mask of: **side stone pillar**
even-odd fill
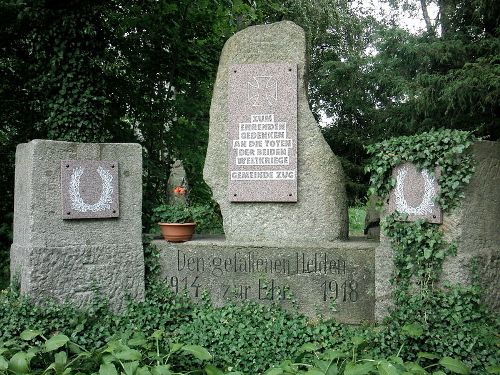
[[[144,299],[144,262],[141,236],[142,230],[142,150],[139,144],[90,144],[40,140],[18,145],[16,153],[14,220],[14,238],[11,250],[11,281],[19,285],[21,293],[38,303],[51,299],[60,302],[69,302],[79,307],[88,304],[97,293],[108,300],[112,309],[118,311],[124,307],[128,298],[139,300]],[[63,210],[64,194],[61,184],[63,166],[61,162],[66,160],[74,162],[87,161],[116,161],[117,173],[111,184],[114,190],[112,209],[108,216],[103,212],[92,215],[91,211],[80,215],[95,216],[69,220],[63,216],[70,213]],[[92,193],[98,197],[103,194],[104,184],[96,173],[95,181],[87,180],[91,167],[79,179],[82,201],[87,193],[87,201],[92,203]]]
[[[469,285],[477,280],[481,286],[483,293],[483,302],[494,311],[500,311],[500,293],[497,287],[500,283],[500,229],[500,142],[480,141],[474,144],[472,150],[476,164],[475,171],[469,184],[465,187],[464,198],[458,207],[450,213],[444,213],[440,228],[446,241],[456,243],[457,247],[457,256],[449,256],[444,260],[441,282],[453,285]],[[381,232],[380,244],[375,251],[375,294],[376,298],[375,315],[376,320],[380,321],[386,316],[393,305],[392,300],[393,286],[389,283],[394,270],[392,249],[388,238]],[[382,220],[388,214],[384,211],[381,216]]]

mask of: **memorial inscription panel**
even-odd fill
[[[442,211],[439,205],[435,201],[439,194],[439,185],[437,181],[440,175],[439,171],[437,167],[433,175],[426,170],[419,171],[413,163],[406,162],[394,168],[392,175],[396,182],[396,186],[390,193],[388,205],[388,214],[393,213],[395,211],[408,215],[406,220],[411,221],[422,219],[431,223],[442,223]]]
[[[85,160],[61,160],[61,181],[62,207],[62,219],[108,218],[119,217],[118,174],[118,161]]]
[[[229,67],[229,96],[228,100],[229,112],[228,140],[229,170],[229,200],[235,202],[297,202],[297,66],[293,64],[236,64]]]
[[[373,253],[374,246],[362,248],[340,247],[336,249],[328,248],[292,248],[234,247],[193,246],[178,244],[170,244],[163,242],[161,248],[162,278],[177,294],[186,291],[195,299],[200,298],[205,291],[209,292],[215,306],[221,306],[228,301],[256,301],[260,303],[277,303],[286,308],[298,307],[299,311],[311,317],[321,315],[340,319],[345,322],[354,323],[373,320],[374,288]],[[165,250],[164,246],[172,247]]]

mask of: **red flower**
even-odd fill
[[[185,195],[186,191],[186,188],[185,188],[181,186],[175,186],[173,190],[174,194],[179,195]]]

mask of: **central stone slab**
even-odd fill
[[[160,251],[161,279],[177,293],[187,292],[195,299],[200,298],[205,291],[209,292],[214,304],[220,306],[229,301],[237,302],[254,301],[265,304],[276,303],[287,309],[295,309],[310,317],[332,317],[343,322],[355,324],[374,320],[374,252],[378,242],[363,240],[339,241],[335,243],[298,246],[292,244],[286,247],[266,244],[257,245],[247,244],[230,245],[222,238],[208,238],[182,243],[172,243],[158,240],[152,242]]]
[[[282,245],[311,244],[334,241],[347,238],[348,224],[344,174],[339,160],[333,153],[324,138],[310,110],[307,98],[306,65],[306,41],[303,29],[288,20],[277,23],[250,27],[237,33],[226,42],[221,56],[211,104],[210,115],[209,140],[204,170],[204,179],[210,187],[223,215],[226,241],[233,243],[273,243]],[[264,142],[250,146],[249,140],[261,140]]]

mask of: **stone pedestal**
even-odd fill
[[[118,310],[124,307],[128,296],[139,301],[144,298],[144,264],[141,235],[142,229],[141,215],[142,207],[142,150],[139,144],[88,144],[41,140],[35,140],[17,147],[16,162],[14,221],[14,239],[11,249],[11,275],[13,283],[19,283],[21,292],[37,302],[53,299],[60,302],[70,302],[77,306],[84,306],[98,293],[109,300],[112,309]],[[101,161],[112,160],[117,162],[118,172],[118,181],[113,180],[108,187],[111,195],[113,189],[119,202],[110,202],[109,208],[113,210],[107,216],[101,212],[93,218],[67,220],[63,207],[64,192],[61,187],[62,160],[82,161],[87,160]],[[92,181],[85,182],[100,195],[103,196],[100,178],[92,188]],[[90,209],[98,210],[91,203],[89,196],[85,197],[85,188],[81,185],[81,200],[88,200]],[[85,175],[78,182],[84,183]]]
[[[285,246],[262,243],[258,245],[251,243],[230,244],[222,238],[206,238],[178,244],[157,240],[152,242],[160,251],[161,277],[176,293],[183,293],[186,289],[193,298],[199,299],[204,291],[208,291],[214,304],[219,307],[228,301],[238,302],[253,301],[266,304],[276,303],[285,308],[294,309],[314,319],[319,316],[332,317],[342,322],[355,324],[372,321],[374,317],[374,251],[377,243],[373,241],[361,240],[343,241],[305,245],[292,244]]]
[[[475,172],[469,184],[465,189],[465,197],[459,207],[450,213],[444,213],[440,228],[443,232],[445,241],[457,243],[457,256],[447,256],[443,266],[442,283],[448,282],[453,285],[468,285],[477,277],[484,293],[484,302],[487,306],[496,311],[500,311],[500,294],[497,287],[500,283],[500,213],[500,142],[481,141],[474,144],[472,151],[476,162]],[[392,305],[391,296],[393,289],[389,282],[393,271],[393,256],[388,239],[382,233],[380,244],[375,253],[375,286],[376,302],[375,315],[377,320],[381,320],[388,312]]]

